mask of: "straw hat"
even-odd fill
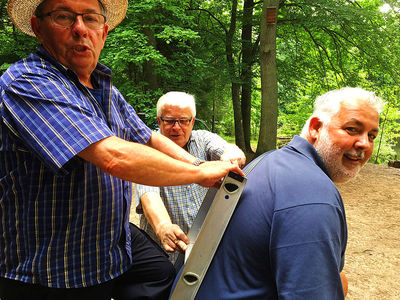
[[[35,36],[31,28],[30,20],[33,15],[36,8],[44,0],[8,0],[8,13],[13,24],[19,29],[23,32],[31,36]],[[106,22],[111,30],[117,26],[124,18],[126,13],[128,4],[128,0],[100,0],[105,9]]]

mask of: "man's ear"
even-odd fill
[[[158,116],[157,117],[158,124],[160,129],[161,127],[161,123],[162,121],[160,117]]]
[[[314,144],[321,132],[323,125],[322,121],[317,117],[315,116],[310,119],[308,129],[308,136],[310,140],[308,141],[312,144]]]
[[[103,29],[103,33],[102,37],[103,41],[103,45],[102,49],[104,46],[104,45],[106,38],[108,34],[108,30],[109,30],[108,24],[105,24]]]
[[[34,16],[32,16],[31,19],[31,26],[32,30],[39,41],[40,43],[41,41],[40,22],[41,21],[38,17]]]

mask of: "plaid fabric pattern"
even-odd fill
[[[124,272],[132,262],[128,219],[131,196],[131,184],[109,175],[75,155],[93,143],[110,136],[117,136],[124,139],[146,144],[152,133],[137,116],[134,110],[112,84],[109,69],[99,63],[92,75],[92,81],[95,87],[102,90],[102,103],[95,99],[86,87],[82,85],[74,72],[62,66],[41,47],[37,52],[11,66],[0,78],[0,276],[25,282],[60,288],[74,288],[92,286],[114,278]]]
[[[173,223],[179,225],[184,232],[188,232],[195,218],[208,189],[195,184],[181,186],[161,187],[154,187],[135,184],[135,201],[138,213],[143,213],[141,210],[140,197],[147,192],[154,192],[159,193],[170,216]],[[197,157],[203,160],[219,160],[228,143],[216,134],[203,130],[193,130],[187,145],[188,152]],[[161,245],[155,233],[143,214],[140,218],[140,227],[146,231],[151,237]],[[170,255],[170,260],[174,263],[178,254],[174,253]]]

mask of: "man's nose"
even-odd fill
[[[83,16],[79,15],[77,15],[74,23],[71,27],[73,31],[78,33],[81,35],[82,35],[86,34],[88,29],[84,21],[83,20]]]
[[[362,149],[366,149],[372,146],[373,146],[373,142],[371,142],[369,138],[369,134],[367,133],[363,134],[360,134],[357,138],[355,145],[357,148]]]
[[[181,127],[178,120],[175,120],[174,125],[173,123],[173,128],[176,129],[180,129]]]

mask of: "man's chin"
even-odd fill
[[[332,175],[332,178],[331,178],[334,183],[344,183],[356,177],[358,174],[361,168],[360,164],[359,166],[351,168],[351,169],[344,168],[341,170]]]
[[[171,140],[179,146],[181,147],[185,147],[183,146],[185,145],[181,138],[177,137],[179,138],[170,137]]]

